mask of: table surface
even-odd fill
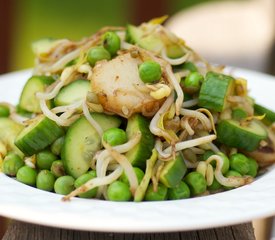
[[[212,240],[220,240],[218,239],[227,240],[255,240],[254,231],[253,227],[251,223],[247,223],[234,226],[225,227],[213,229],[194,231],[181,232],[163,233],[146,233],[142,234],[126,233],[128,234],[120,233],[109,233],[91,232],[77,231],[55,228],[25,223],[17,221],[13,221],[10,225],[2,240],[30,240],[34,239],[43,240],[86,240],[145,240]]]

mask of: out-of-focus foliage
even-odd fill
[[[46,37],[59,38],[68,38],[76,40],[80,39],[85,36],[89,36],[100,28],[107,25],[124,25],[129,21],[130,17],[129,7],[130,1],[124,0],[115,0],[117,1],[105,0],[96,1],[88,0],[57,0],[23,0],[25,1],[17,0],[15,6],[15,11],[13,17],[13,33],[11,47],[12,52],[10,64],[10,70],[16,70],[33,66],[33,55],[31,51],[31,42],[38,39]]]

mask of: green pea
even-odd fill
[[[129,201],[131,198],[132,197],[131,194],[128,184],[125,183],[120,181],[115,181],[108,186],[107,191],[107,196],[109,200],[114,201]]]
[[[44,150],[40,152],[36,155],[36,163],[38,168],[42,170],[43,169],[45,169],[50,170],[51,168],[52,163],[56,160],[57,160],[57,156],[52,153],[52,152],[48,150]]]
[[[192,172],[188,173],[186,177],[185,176],[185,181],[188,185],[191,191],[192,196],[193,195],[197,195],[201,194],[205,192],[207,188],[207,183],[204,177],[201,173],[194,171],[196,172]]]
[[[233,170],[229,170],[225,175],[228,179],[228,177],[233,177],[231,176],[236,177],[242,177],[242,175],[237,171]],[[234,187],[230,187],[224,186],[224,189],[228,190],[233,189],[234,189]]]
[[[232,110],[232,117],[233,119],[238,121],[243,119],[247,117],[248,115],[246,111],[244,109],[240,108],[236,108]]]
[[[36,170],[28,166],[22,166],[18,171],[16,175],[16,179],[21,182],[28,185],[33,186],[35,186],[36,182],[37,173]]]
[[[24,162],[21,157],[14,153],[9,153],[4,159],[2,167],[3,172],[8,175],[11,176],[16,176],[17,173],[19,169],[23,166],[24,166]]]
[[[147,201],[162,201],[167,199],[167,195],[168,191],[167,187],[160,183],[158,185],[157,191],[154,191],[152,182],[148,187],[146,191],[144,199]]]
[[[252,158],[248,158],[249,162],[249,172],[248,170],[247,175],[254,177],[256,177],[258,172],[258,167],[259,167],[257,162],[256,160]]]
[[[221,157],[223,160],[222,173],[224,174],[228,171],[229,167],[230,163],[229,165],[229,160],[227,156],[224,153],[220,152],[216,153],[210,150],[207,150],[203,155],[203,160],[205,161],[210,157],[213,155],[217,155]],[[216,166],[216,161],[212,160],[210,164],[215,168]]]
[[[0,117],[9,117],[10,113],[10,111],[8,107],[4,105],[0,105]]]
[[[56,155],[60,155],[61,154],[61,150],[64,142],[64,137],[65,136],[61,137],[55,140],[51,146],[51,152]]]
[[[89,173],[88,174],[92,175],[94,179],[96,177],[97,177],[96,171],[95,170],[91,170],[87,172]]]
[[[138,180],[139,185],[142,180],[144,176],[144,174],[143,170],[139,169],[141,168],[135,167],[133,168]],[[124,171],[120,178],[120,181],[125,182],[123,183],[129,184],[128,178],[125,173]]]
[[[36,181],[36,187],[39,189],[47,191],[53,191],[54,187],[55,179],[55,175],[54,177],[53,173],[48,170],[43,170],[38,173]]]
[[[114,146],[122,144],[126,142],[127,142],[127,136],[125,131],[119,128],[111,128],[105,131],[104,130],[103,136],[103,140],[112,146]]]
[[[197,72],[198,70],[195,64],[189,61],[188,61],[186,62],[185,62],[181,65],[182,69],[187,70],[189,70],[191,72]]]
[[[208,190],[212,191],[216,191],[222,188],[222,185],[215,179],[217,178],[214,178],[212,183],[209,187],[208,185]]]
[[[90,180],[94,178],[92,174],[87,173],[82,175],[76,179],[74,184],[75,188],[81,187],[84,184]],[[84,193],[80,194],[79,195],[80,198],[92,198],[96,196],[97,191],[98,187],[94,188]]]
[[[112,56],[116,55],[117,51],[121,48],[120,47],[121,42],[119,36],[114,32],[109,31],[111,32],[106,32],[103,37],[103,45],[106,50],[108,50],[108,51],[111,55]]]
[[[238,172],[242,175],[246,175],[249,171],[250,170],[250,166],[248,158],[244,155],[240,153],[235,153],[237,154],[232,154],[230,157],[230,168]]]
[[[55,182],[54,186],[54,190],[57,194],[66,195],[73,191],[75,189],[74,184],[75,181],[73,177],[71,176],[65,175],[67,176],[62,176],[58,178]]]
[[[183,181],[181,181],[177,186],[173,188],[169,188],[168,191],[168,199],[173,200],[189,198],[190,196],[190,190],[187,184]]]
[[[184,86],[186,87],[190,87],[199,89],[201,83],[204,79],[202,75],[200,73],[196,72],[192,72],[188,74],[184,80]]]
[[[221,170],[224,175],[229,169],[230,167],[230,162],[228,158],[224,153],[220,152],[216,154],[219,155],[223,160],[223,165]]]
[[[166,48],[167,56],[172,59],[176,59],[182,57],[184,54],[184,52],[180,46],[176,44],[168,44],[170,45],[166,45]]]
[[[101,46],[97,46],[99,47],[94,47],[90,49],[89,50],[87,54],[87,60],[91,66],[93,66],[95,65],[97,61],[104,60],[104,59],[109,60],[111,59],[111,55],[110,54],[106,49]]]
[[[56,160],[52,163],[51,167],[51,171],[56,178],[66,175],[63,163],[61,160]]]
[[[229,170],[225,175],[227,177],[234,176],[238,177],[242,177],[241,173],[240,173],[237,171],[233,170]]]
[[[187,61],[182,64],[173,66],[174,73],[175,72],[181,71],[183,70],[187,70],[191,72],[197,72],[198,70],[195,64],[189,61]]]
[[[211,156],[216,154],[212,151],[212,150],[208,150],[204,152],[203,156],[203,160],[205,161]]]
[[[139,75],[141,79],[144,83],[153,83],[159,81],[161,77],[162,73],[161,67],[160,64],[154,61],[146,61],[139,65]]]

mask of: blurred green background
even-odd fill
[[[215,1],[213,0],[182,0],[160,1],[138,1],[118,0],[114,1],[110,0],[102,0],[98,1],[86,0],[20,0],[13,0],[12,13],[12,25],[9,63],[8,64],[8,71],[12,71],[24,68],[28,68],[33,66],[33,55],[30,48],[31,42],[43,37],[66,38],[77,40],[85,36],[89,36],[100,28],[107,25],[124,25],[129,22],[138,24],[142,21],[148,20],[161,14],[167,14],[171,15],[183,9],[202,2]],[[149,9],[146,8],[147,4]]]
[[[43,37],[66,38],[77,40],[85,36],[89,36],[99,28],[106,25],[117,25],[126,24],[128,17],[128,12],[123,10],[128,8],[128,0],[119,0],[113,1],[112,7],[105,7],[112,2],[107,0],[96,1],[82,0],[77,1],[73,0],[58,1],[54,0],[27,0],[25,1],[17,1],[15,12],[17,13],[14,23],[14,30],[12,39],[12,43],[10,69],[13,70],[30,67],[33,65],[33,56],[30,48],[31,42]]]
[[[262,3],[275,0],[148,0],[99,0],[101,1],[92,0],[0,0],[0,14],[1,18],[0,23],[0,73],[8,72],[31,67],[34,65],[34,56],[31,50],[31,43],[41,38],[49,37],[56,38],[68,38],[74,40],[79,40],[84,37],[89,36],[104,26],[108,25],[117,26],[124,26],[128,23],[139,24],[152,18],[164,15],[172,16],[177,13],[183,10],[188,10],[195,6],[202,6],[199,4],[209,3],[214,4],[230,2],[252,4],[257,2]],[[221,56],[219,60],[207,58],[211,61],[223,63],[220,59],[227,58],[221,51]],[[241,66],[255,69],[255,66],[242,64]],[[240,66],[234,61],[224,63]],[[215,15],[215,9],[209,14]],[[269,68],[274,69],[274,64]],[[260,65],[256,61],[254,65]],[[260,69],[265,71],[267,67]],[[241,61],[246,63],[246,59]],[[202,22],[201,26],[205,25]],[[233,25],[232,28],[237,28]]]

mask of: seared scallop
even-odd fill
[[[157,112],[164,100],[164,99],[158,100],[150,96],[150,90],[142,81],[139,76],[138,67],[142,62],[141,58],[133,56],[128,52],[118,56],[110,61],[102,61],[97,63],[93,70],[93,74],[91,78],[92,92],[96,93],[97,96],[100,103],[106,111],[120,115],[127,118],[136,113],[141,113],[146,116],[152,116]],[[158,58],[153,59],[159,62],[163,69],[165,62]]]

